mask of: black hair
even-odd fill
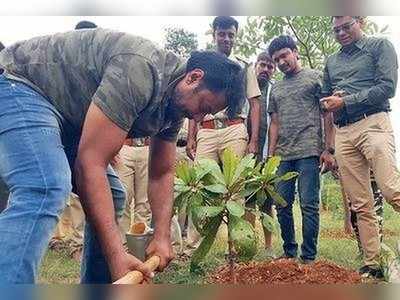
[[[261,60],[269,61],[273,63],[274,63],[273,59],[272,58],[267,51],[264,51],[260,53],[257,57],[257,62]]]
[[[355,20],[362,21],[366,19],[366,17],[364,16],[350,16]],[[334,20],[334,19],[339,18],[346,17],[344,16],[332,16],[331,18],[331,22],[335,21]]]
[[[5,47],[1,41],[0,44],[0,51],[2,51]]]
[[[272,57],[275,52],[285,48],[288,48],[292,50],[297,50],[297,46],[296,43],[292,37],[287,35],[282,35],[278,37],[274,39],[273,39],[268,48],[268,52],[271,57]]]
[[[88,29],[97,28],[98,26],[94,23],[90,21],[83,20],[83,21],[78,22],[76,26],[75,25],[75,30],[84,29]]]
[[[228,29],[233,26],[234,26],[237,32],[238,28],[238,21],[233,18],[234,17],[226,16],[217,16],[213,21],[212,26],[214,33],[218,28],[223,29]]]
[[[225,55],[212,51],[193,51],[187,63],[186,72],[187,73],[197,68],[202,70],[204,72],[204,76],[201,87],[205,88],[213,92],[224,92],[227,100],[227,113],[229,118],[231,118],[240,111],[244,103],[245,96],[244,95],[244,69],[238,64],[229,59]]]

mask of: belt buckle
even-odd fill
[[[215,128],[217,129],[221,129],[225,128],[225,124],[223,120],[218,119],[214,119]]]
[[[143,147],[145,144],[144,138],[138,138],[134,140],[134,145],[137,147]]]

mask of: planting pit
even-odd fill
[[[333,263],[326,261],[318,261],[312,264],[307,265],[303,265],[291,259],[279,259],[266,262],[260,262],[240,263],[235,266],[236,276],[238,284],[337,284],[341,283],[348,284],[352,284],[361,283],[361,277],[357,272],[341,267]],[[207,280],[208,283],[222,284],[231,282],[229,270],[229,266],[224,266],[218,269]]]

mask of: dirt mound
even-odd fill
[[[320,261],[307,265],[303,265],[293,260],[285,259],[281,259],[268,262],[251,262],[247,264],[236,264],[237,284],[259,284],[263,283],[272,284],[305,284],[322,284],[345,283],[350,284],[361,283],[361,278],[356,272],[349,270],[327,261]],[[216,271],[208,280],[209,283],[231,283],[230,275],[228,266],[223,266]]]

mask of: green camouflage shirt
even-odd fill
[[[319,102],[322,82],[322,73],[311,69],[303,69],[298,73],[291,76],[287,76],[282,80],[275,83],[272,87],[268,110],[269,113],[278,113],[279,127],[276,154],[281,156],[284,161],[306,158],[312,156],[319,156],[322,152],[323,147],[322,136],[322,132],[321,115]]]
[[[14,44],[0,53],[0,64],[5,70],[5,74],[8,78],[24,82],[42,94],[56,109],[62,117],[63,126],[75,134],[80,135],[86,113],[91,102],[95,103],[111,121],[127,132],[129,137],[158,136],[166,140],[174,140],[181,125],[181,119],[171,117],[170,97],[176,83],[185,74],[185,62],[171,52],[158,49],[153,43],[145,39],[125,33],[102,29],[74,31],[36,38]]]

